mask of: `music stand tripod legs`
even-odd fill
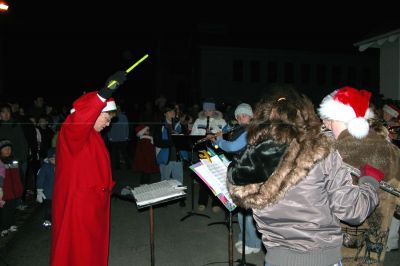
[[[183,221],[191,216],[195,215],[200,216],[202,216],[210,219],[210,215],[209,217],[208,215],[194,212],[194,181],[194,177],[192,177],[191,180],[191,211],[187,212],[187,215],[186,215],[179,220],[182,221]]]
[[[248,213],[246,210],[244,210],[242,218],[242,258],[235,261],[239,263],[235,266],[256,266],[255,264],[247,263],[246,262],[245,248],[246,246],[246,217]]]

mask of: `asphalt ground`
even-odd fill
[[[186,207],[180,207],[177,200],[153,206],[154,238],[154,259],[155,265],[178,266],[229,265],[229,231],[226,216],[227,212],[213,213],[209,204],[208,208],[203,213],[211,218],[196,215],[192,215],[181,221],[191,210],[191,176],[188,169],[185,169],[184,184],[188,187],[186,201]],[[111,224],[109,262],[109,266],[136,265],[151,265],[150,230],[150,221],[149,208],[138,209],[135,202],[126,198],[112,197],[111,202]],[[26,211],[18,211],[18,220],[19,230],[0,240],[0,265],[19,266],[40,266],[48,265],[50,249],[50,230],[42,226],[43,208],[34,201],[33,195],[27,200],[29,207]],[[128,185],[134,187],[139,184],[139,177],[130,171],[124,169],[113,172],[116,185],[113,192],[118,193],[122,188]],[[264,265],[265,250],[261,250],[258,254],[246,255],[245,262],[260,266]],[[394,251],[386,254],[384,265],[389,266],[400,265],[400,251]],[[237,215],[233,215],[232,236],[234,244],[237,240],[239,232],[239,227],[237,223]],[[233,265],[240,265],[242,255],[233,247]],[[196,214],[198,185],[195,181],[194,188],[195,210]],[[222,222],[222,224],[208,225],[216,222]],[[153,176],[153,181],[157,182],[157,176]]]

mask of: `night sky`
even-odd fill
[[[138,94],[154,91],[155,82],[157,43],[164,39],[184,40],[190,36],[194,42],[200,39],[204,43],[234,46],[281,49],[308,50],[312,51],[357,53],[357,49],[351,44],[378,32],[398,28],[400,24],[397,17],[388,16],[384,19],[374,20],[367,14],[358,18],[342,14],[331,16],[311,12],[312,16],[303,13],[293,16],[278,10],[266,10],[262,12],[231,12],[227,10],[220,12],[194,12],[195,8],[186,13],[175,8],[164,10],[162,6],[156,10],[130,5],[113,5],[105,6],[95,5],[83,8],[79,2],[62,2],[56,5],[44,7],[41,3],[35,7],[30,3],[28,7],[26,1],[19,1],[14,3],[8,14],[0,14],[0,29],[3,45],[4,88],[7,96],[18,97],[22,94],[28,98],[41,94],[57,102],[70,101],[78,96],[84,91],[94,90],[102,86],[107,77],[115,71],[127,69],[130,65],[147,53],[151,56],[130,74],[124,88],[126,95],[132,97]],[[218,34],[199,33],[199,28],[206,28],[210,25],[217,25]]]

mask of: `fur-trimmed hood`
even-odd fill
[[[245,185],[237,185],[233,184],[228,181],[228,188],[234,202],[240,206],[247,208],[252,208],[261,209],[267,206],[272,205],[280,200],[290,188],[294,186],[304,179],[315,164],[324,159],[333,151],[333,140],[322,133],[312,137],[311,135],[300,141],[295,138],[289,142],[276,167],[267,170],[271,175],[267,176],[264,182]],[[240,173],[240,168],[245,168],[249,175],[252,172],[256,175],[260,173],[255,170],[259,168],[252,163],[260,163],[253,160],[248,161],[244,157],[238,160],[234,160],[229,167],[228,172],[228,180],[233,180],[235,174]],[[277,136],[266,136],[264,145],[259,145],[259,150],[255,149],[252,156],[256,155],[265,156],[272,147],[270,141]],[[277,151],[282,149],[283,145],[276,142],[275,145]],[[245,151],[241,156],[250,156]],[[254,148],[249,145],[246,150]],[[239,162],[248,162],[243,164]],[[267,141],[269,144],[265,145]]]
[[[362,139],[358,139],[354,137],[346,130],[340,134],[336,143],[336,147],[343,159],[343,161],[357,168],[367,163],[383,171],[385,175],[384,180],[389,181],[396,179],[400,181],[399,171],[400,167],[400,150],[393,144],[386,140],[383,136],[379,135],[373,130],[370,131],[366,137]]]
[[[211,118],[218,119],[222,119],[223,117],[223,116],[222,112],[221,112],[217,110],[213,111],[213,116],[212,114]],[[198,118],[201,119],[205,119],[208,117],[205,115],[205,111],[200,111],[198,115]]]

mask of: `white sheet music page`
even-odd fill
[[[138,206],[141,206],[159,202],[169,199],[176,198],[174,197],[182,196],[186,194],[181,186],[182,184],[176,180],[170,179],[172,180],[166,180],[159,182],[150,184],[146,184],[139,187],[133,189],[132,193],[135,199]]]
[[[216,194],[222,193],[231,203],[233,201],[232,200],[228,191],[227,184],[227,167],[222,161],[217,154],[216,156],[211,157],[211,162],[207,159],[201,159],[202,164],[205,165],[214,178],[208,178],[207,181],[214,188]]]

